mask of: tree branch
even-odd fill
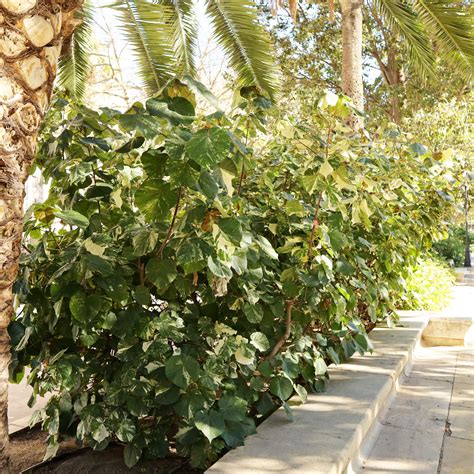
[[[166,246],[171,238],[176,220],[181,198],[182,198],[182,187],[179,188],[178,196],[173,215],[167,234],[157,253],[158,258],[161,258],[164,250]]]
[[[280,338],[273,348],[270,354],[268,355],[267,360],[275,358],[275,356],[281,349],[290,336],[291,334],[292,310],[294,303],[291,299],[286,302],[287,307],[286,308],[286,320],[285,331],[284,335]]]

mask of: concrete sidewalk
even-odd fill
[[[459,473],[468,474],[474,472],[474,356],[472,351],[463,347],[433,347],[420,349],[410,375],[401,386],[394,401],[381,420],[375,443],[360,472],[374,473],[437,473],[450,474]]]
[[[20,384],[9,384],[9,402],[8,409],[9,431],[10,434],[14,433],[28,426],[32,415],[35,411],[42,408],[46,404],[46,400],[38,397],[37,402],[33,408],[29,408],[27,404],[33,392],[32,386],[27,385],[27,375],[26,373]]]
[[[469,317],[474,319],[474,286],[460,285],[455,285],[453,288],[453,298],[449,305],[440,314],[447,317]]]
[[[375,440],[371,451],[360,472],[377,474],[397,472],[401,473],[474,474],[474,351],[472,347],[457,346],[449,347],[421,347],[409,376],[402,384],[393,403],[381,419],[378,428],[374,433]],[[441,319],[474,318],[474,286],[454,286],[453,302],[445,309],[435,316]]]

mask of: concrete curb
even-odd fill
[[[330,380],[327,392],[309,395],[305,404],[294,407],[294,422],[289,422],[282,407],[258,427],[257,434],[248,438],[245,445],[229,452],[206,471],[210,474],[271,473],[275,472],[296,473],[308,472],[329,474],[350,473],[357,469],[365,453],[369,451],[375,435],[373,431],[377,428],[376,420],[392,401],[399,383],[410,371],[415,350],[432,313],[424,312],[401,312],[400,325],[394,328],[377,328],[370,334],[375,347],[373,355],[355,356],[347,363],[329,367]]]

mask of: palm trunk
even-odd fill
[[[342,28],[342,45],[343,49],[342,68],[342,92],[352,99],[354,105],[359,111],[364,111],[364,97],[362,73],[362,29],[363,21],[362,10],[363,0],[341,0]],[[349,124],[356,130],[363,127],[363,119],[355,114],[349,118]]]
[[[471,267],[470,241],[469,234],[469,188],[467,184],[465,185],[464,200],[464,210],[465,232],[465,250],[464,267]]]
[[[8,439],[8,368],[10,360],[10,345],[7,329],[13,313],[12,287],[17,275],[21,247],[24,187],[29,169],[34,159],[38,129],[48,106],[56,74],[57,61],[66,38],[70,38],[75,26],[74,12],[81,5],[81,0],[44,0],[37,4],[37,0],[0,0],[0,473],[9,472]]]

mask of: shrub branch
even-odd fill
[[[273,359],[275,356],[281,349],[290,336],[291,334],[292,310],[294,303],[291,299],[286,302],[286,318],[285,331],[284,335],[280,338],[273,348],[267,359]]]
[[[166,236],[158,251],[157,255],[160,259],[161,258],[164,250],[171,238],[179,209],[180,203],[182,196],[182,187],[180,187],[179,190],[176,204],[174,210],[172,220],[168,229],[167,235]]]

